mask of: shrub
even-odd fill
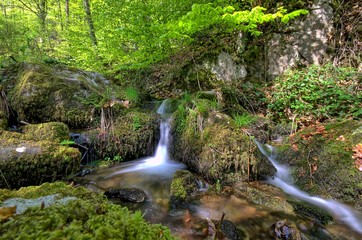
[[[356,69],[350,68],[338,68],[330,64],[322,66],[317,66],[313,65],[306,69],[289,71],[275,80],[269,99],[268,110],[270,115],[277,119],[293,119],[296,115],[301,122],[322,121],[332,118],[344,118],[353,117],[359,119],[362,117],[362,95],[360,89],[358,89],[361,84],[361,75]]]

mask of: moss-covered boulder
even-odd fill
[[[120,161],[136,159],[141,157],[153,155],[159,136],[159,127],[160,119],[159,115],[152,111],[143,109],[131,109],[125,110],[113,121],[112,127],[105,132],[103,132],[99,129],[90,130],[82,134],[83,143],[79,143],[87,146],[94,154],[91,160],[98,159],[107,159]]]
[[[23,131],[27,139],[31,139],[36,141],[40,141],[44,140],[56,142],[60,143],[61,141],[70,139],[69,138],[69,129],[67,125],[63,123],[59,122],[48,122],[50,123],[34,124],[30,124],[23,127]]]
[[[52,66],[38,64],[20,63],[11,66],[0,72],[1,81],[0,86],[4,91],[7,96],[8,103],[17,114],[19,119],[31,123],[40,123],[54,121],[64,122],[72,128],[79,128],[88,127],[92,121],[92,110],[101,99],[106,89],[112,89],[117,88],[106,79],[98,74],[58,65]]]
[[[180,106],[174,114],[172,128],[172,136],[171,153],[174,159],[183,162],[192,170],[199,173],[208,180],[214,182],[218,180],[224,183],[232,183],[236,181],[243,181],[256,179],[262,176],[271,176],[275,174],[275,169],[269,161],[261,156],[252,138],[243,130],[234,126],[232,118],[225,114],[212,110],[205,110],[205,101],[211,102],[205,99],[201,99],[191,106]]]
[[[0,184],[0,188],[18,188],[24,186],[34,185],[66,178],[69,175],[78,171],[81,157],[78,149],[59,145],[59,143],[45,140],[40,141],[28,140],[26,134],[4,131],[0,132],[0,169],[1,173]]]
[[[294,169],[293,174],[297,185],[304,190],[312,194],[335,198],[344,201],[362,202],[362,173],[355,164],[356,158],[352,158],[354,154],[353,150],[357,144],[362,143],[362,121],[347,120],[342,122],[335,122],[310,126],[298,132],[294,135],[288,138],[282,145],[278,146],[279,158],[280,162],[288,164]]]
[[[198,186],[196,177],[190,172],[186,170],[180,170],[176,171],[172,180],[170,190],[170,205],[171,209],[183,208],[184,207],[189,203],[193,201],[196,197],[198,192]]]
[[[66,184],[61,182],[55,183],[46,183],[40,186],[23,188],[17,191],[0,190],[0,206],[3,206],[3,202],[11,198],[36,199],[44,199],[45,196],[55,196],[55,203],[51,205],[41,202],[22,213],[13,215],[6,221],[0,221],[0,239],[104,239],[173,239],[169,229],[158,224],[154,225],[148,224],[142,217],[140,212],[132,213],[125,208],[111,203],[102,196],[94,192],[91,192],[82,187],[75,188]],[[69,199],[64,203],[58,202],[65,198]]]

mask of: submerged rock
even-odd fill
[[[143,190],[135,188],[111,188],[106,191],[105,191],[104,195],[108,197],[109,198],[117,198],[123,201],[139,203],[144,202],[147,196],[145,192]]]
[[[301,234],[299,230],[293,227],[291,227],[286,224],[286,220],[279,220],[271,226],[270,235],[276,240],[280,239],[281,240],[300,240],[304,239]]]
[[[198,185],[197,178],[190,172],[186,170],[178,170],[174,175],[174,176],[171,183],[170,194],[170,205],[171,209],[181,208],[185,207],[188,203],[192,202],[196,198],[198,191]]]

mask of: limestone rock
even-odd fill
[[[314,64],[320,64],[322,60],[326,57],[327,47],[328,40],[332,33],[333,27],[333,10],[331,6],[331,1],[315,0],[309,15],[307,15],[305,20],[299,20],[293,23],[290,27],[290,33],[282,34],[278,33],[274,33],[271,39],[268,43],[268,63],[267,72],[268,78],[272,79],[281,74],[290,67],[295,67],[299,65]]]

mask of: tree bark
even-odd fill
[[[65,6],[66,20],[67,25],[69,22],[69,0],[65,0]]]
[[[90,5],[90,1],[88,0],[83,0],[83,4],[86,15],[86,19],[88,23],[89,29],[90,38],[94,46],[97,46],[97,41],[95,33],[95,30],[91,13]]]

